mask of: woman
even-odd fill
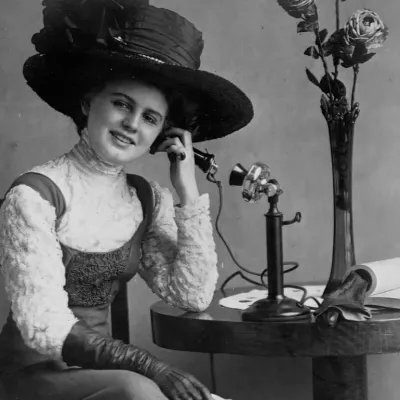
[[[29,58],[24,67],[24,75],[31,88],[46,102],[75,121],[81,138],[71,151],[29,171],[18,178],[9,189],[0,210],[0,264],[12,310],[0,336],[0,376],[10,399],[29,400],[193,399],[204,400],[212,398],[207,388],[190,375],[167,365],[136,346],[112,339],[107,324],[108,310],[120,287],[137,272],[154,292],[168,303],[184,310],[199,312],[205,310],[211,302],[217,279],[217,261],[209,212],[209,200],[206,194],[200,195],[195,178],[192,142],[221,137],[237,130],[249,123],[253,115],[251,102],[236,86],[220,77],[199,70],[203,42],[200,32],[187,20],[171,11],[150,6],[136,6],[129,0],[49,0],[44,2],[44,28],[32,38],[38,53]],[[149,151],[153,144],[153,151],[166,151],[170,156],[171,181],[180,201],[174,208],[171,193],[157,184],[124,172],[123,166]]]

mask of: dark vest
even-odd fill
[[[126,284],[138,271],[141,254],[141,243],[147,228],[152,219],[153,205],[153,193],[150,184],[143,178],[137,175],[127,174],[128,184],[136,188],[138,197],[141,202],[143,211],[143,220],[132,238],[120,248],[109,252],[101,253],[90,253],[77,250],[61,244],[66,281],[64,289],[68,294],[69,306],[78,319],[83,319],[94,329],[106,336],[111,336],[108,322],[110,307],[115,300],[111,318],[125,318],[127,323],[128,314],[126,308],[115,307],[115,303],[119,302],[123,307],[126,302]],[[7,321],[0,335],[0,373],[15,371],[32,364],[50,360],[24,344],[22,337],[10,311]],[[36,173],[26,173],[15,180],[8,191],[20,184],[26,185],[37,191],[42,197],[55,207],[57,219],[56,226],[57,228],[66,209],[64,197],[57,185],[49,178],[44,175]],[[126,341],[129,340],[124,333],[113,332],[113,336]],[[60,367],[67,367],[62,362]]]

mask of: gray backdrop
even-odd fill
[[[320,91],[307,80],[304,70],[307,65],[317,74],[321,73],[320,63],[302,54],[313,39],[311,34],[297,35],[296,21],[290,17],[272,0],[154,0],[152,4],[173,9],[190,19],[204,32],[205,48],[202,67],[234,81],[247,92],[254,102],[256,117],[247,128],[223,140],[207,143],[206,147],[215,154],[221,169],[218,177],[225,183],[225,201],[221,227],[239,260],[247,267],[260,270],[265,266],[265,230],[263,216],[267,208],[265,201],[254,205],[244,203],[238,189],[227,186],[230,168],[238,161],[246,167],[259,160],[269,164],[275,177],[283,184],[285,191],[279,205],[288,220],[297,211],[303,212],[303,222],[284,229],[284,259],[300,261],[300,268],[288,277],[288,281],[318,281],[327,279],[330,268],[332,244],[332,181],[327,126],[319,110]],[[367,7],[379,13],[391,30],[385,46],[374,59],[361,67],[356,99],[361,102],[361,113],[356,126],[354,162],[354,216],[356,255],[358,263],[400,256],[400,170],[398,130],[400,115],[397,99],[400,87],[399,70],[400,4],[399,0],[349,0],[341,4],[343,20],[358,8]],[[0,0],[0,194],[4,192],[15,177],[35,164],[42,163],[70,149],[77,139],[70,121],[58,114],[37,98],[24,82],[21,72],[23,61],[34,52],[29,38],[41,27],[41,2],[37,0]],[[225,355],[216,357],[217,381],[220,394],[238,400],[254,400],[262,398],[308,400],[311,396],[311,364],[309,360],[291,359],[276,360]],[[209,384],[208,355],[168,351],[156,348],[151,341],[148,308],[156,299],[138,278],[131,284],[130,310],[131,315],[132,343],[148,348],[156,354],[194,373]],[[400,360],[397,355],[369,357],[370,400],[398,400]],[[145,158],[129,166],[129,171],[138,173],[169,187],[165,156],[159,155]],[[334,0],[318,0],[321,25],[331,31],[334,27]],[[221,282],[235,267],[221,241],[217,238]],[[217,189],[198,174],[201,191],[209,191],[212,197],[212,211],[215,218],[218,204]],[[0,287],[0,327],[6,317],[8,308],[4,291]],[[351,80],[351,74],[344,77],[348,84]]]

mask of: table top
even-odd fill
[[[194,313],[186,312],[168,305],[161,300],[151,306],[151,316],[153,340],[156,345],[167,349],[198,352],[281,357],[293,357],[351,356],[400,352],[400,311],[389,311],[374,313],[370,320],[361,322],[340,321],[334,328],[308,321],[286,322],[247,322],[241,320],[241,311],[222,307],[218,304],[223,295],[218,290],[215,295],[212,303],[206,311],[201,313]],[[252,289],[248,287],[226,291],[228,296]]]

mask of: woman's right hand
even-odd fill
[[[213,400],[212,396],[208,389],[193,376],[174,368],[165,365],[152,379],[159,387],[168,399],[173,400]]]

